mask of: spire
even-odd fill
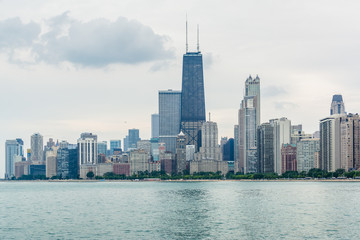
[[[209,111],[209,121],[211,121],[211,113]]]
[[[200,52],[199,41],[199,23],[197,26],[197,52]]]
[[[187,13],[186,15],[186,54],[188,51],[188,26],[187,17]]]

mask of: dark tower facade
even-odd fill
[[[201,145],[201,128],[202,124],[206,121],[204,88],[202,55],[200,51],[196,52],[187,52],[183,57],[182,91],[181,104],[181,129],[186,137],[186,145],[195,145],[197,151]]]

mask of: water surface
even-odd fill
[[[218,182],[0,182],[0,239],[360,239],[360,182],[223,182]]]

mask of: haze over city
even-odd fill
[[[76,7],[71,1],[0,1],[0,62],[2,74],[0,82],[1,113],[0,124],[0,142],[4,143],[6,139],[22,138],[25,142],[25,148],[29,148],[30,136],[36,132],[41,132],[45,141],[50,137],[75,143],[81,132],[94,132],[100,140],[121,139],[126,136],[128,128],[139,128],[141,138],[149,140],[151,127],[150,116],[158,109],[158,90],[181,89],[182,56],[185,52],[185,17],[187,13],[189,24],[189,48],[196,50],[196,25],[200,25],[200,48],[204,56],[204,74],[206,113],[211,112],[211,119],[218,123],[219,136],[233,137],[233,126],[237,123],[238,111],[243,94],[245,80],[250,75],[261,77],[261,122],[265,122],[272,118],[287,117],[295,124],[303,124],[304,131],[311,133],[319,129],[319,119],[329,115],[330,102],[333,94],[343,94],[347,112],[356,113],[360,107],[358,70],[360,27],[356,24],[360,20],[357,11],[360,3],[353,1],[283,1],[183,1],[174,3],[169,1],[77,1]],[[4,154],[0,155],[0,176],[4,176]],[[4,144],[0,144],[0,153],[4,152]]]

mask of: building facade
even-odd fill
[[[281,167],[282,173],[284,173],[288,171],[297,171],[297,162],[296,158],[297,150],[296,144],[283,144],[281,150],[282,168]]]
[[[298,172],[303,172],[303,171],[307,172],[311,169],[314,168],[318,168],[317,157],[320,150],[320,139],[312,138],[310,139],[304,139],[300,140],[297,144],[297,154],[296,152],[297,160],[297,168]]]
[[[5,145],[5,179],[10,179],[15,176],[15,163],[19,161],[19,160],[22,161],[23,155],[23,143],[22,139],[16,139],[14,140],[6,140]]]
[[[342,115],[335,114],[329,117],[320,120],[320,161],[319,161],[321,169],[331,172],[333,172],[340,168],[341,164],[340,165],[341,153],[341,142],[340,133],[341,135],[340,126],[340,119]]]
[[[31,136],[31,161],[36,162],[40,161],[44,161],[44,157],[43,150],[44,147],[43,142],[43,136],[38,133],[36,133]]]
[[[254,79],[250,76],[245,82],[245,92],[244,99],[242,100],[238,118],[239,132],[239,160],[235,164],[235,171],[240,172],[249,173],[258,171],[257,166],[258,168],[257,158],[256,153],[257,155],[257,128],[260,124],[260,79],[258,76]]]
[[[169,90],[163,91],[159,91],[159,141],[165,143],[166,151],[170,151],[175,154],[176,152],[176,142],[177,136],[180,131],[181,109],[181,91]]]
[[[77,140],[78,147],[79,167],[83,164],[97,164],[98,159],[97,154],[98,156],[97,145],[97,135],[91,134],[93,133],[82,133],[80,138]]]
[[[257,132],[257,148],[258,168],[258,172],[263,173],[273,173],[274,171],[274,129],[273,124],[267,123],[263,123],[258,127]]]
[[[283,118],[270,120],[270,124],[272,124],[274,129],[274,135],[273,139],[274,147],[273,149],[274,153],[274,171],[279,174],[279,175],[283,173],[282,166],[282,158],[281,151],[283,144],[290,144],[291,140],[291,121],[284,117]]]
[[[206,121],[205,106],[204,80],[203,73],[203,61],[201,52],[199,50],[196,52],[187,52],[183,56],[182,86],[181,107],[181,129],[186,137],[186,145],[195,145],[196,150],[197,152],[201,144],[201,138],[200,133],[202,124]]]
[[[332,102],[331,101],[330,115],[339,114],[345,114],[345,108],[343,100],[342,95],[333,95]]]
[[[158,138],[159,136],[159,126],[160,128],[159,123],[160,125],[159,120],[159,114],[152,114],[151,117],[151,138]]]

